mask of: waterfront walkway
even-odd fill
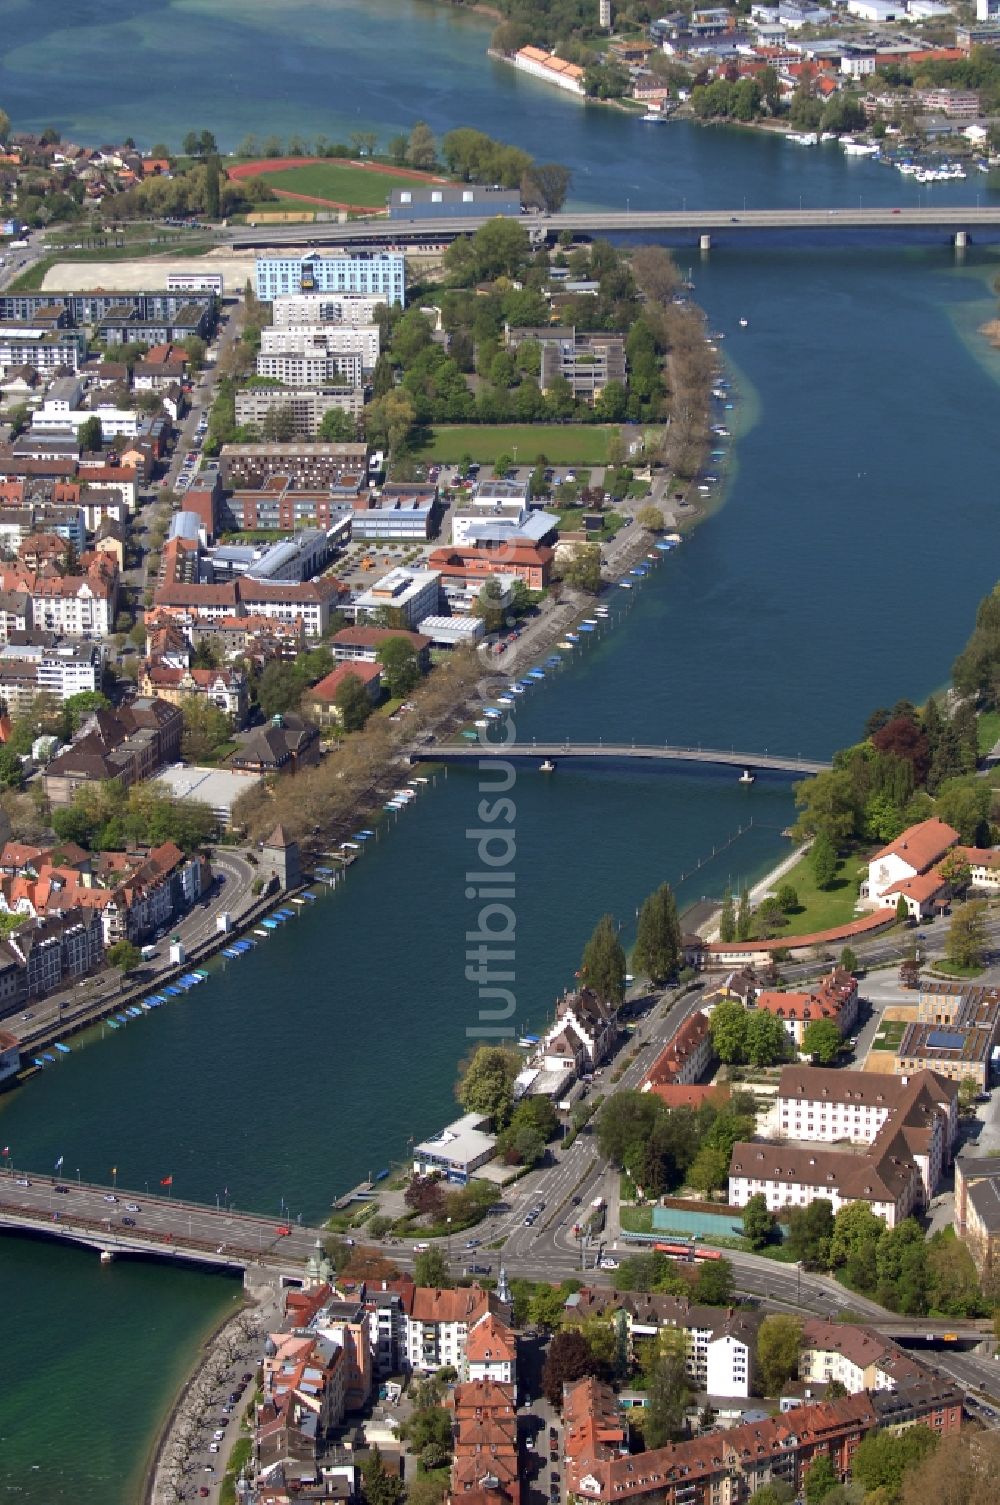
[[[832,766],[829,762],[775,754],[769,752],[755,753],[690,746],[686,747],[666,744],[540,742],[491,743],[484,741],[480,743],[447,744],[411,751],[411,761],[454,762],[475,762],[487,758],[548,760],[557,764],[561,760],[615,761],[632,760],[696,764],[740,769],[743,773],[771,772],[806,777],[829,770]]]

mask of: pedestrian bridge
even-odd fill
[[[513,742],[508,745],[484,741],[474,743],[444,744],[411,752],[411,761],[478,762],[485,759],[538,760],[558,764],[562,761],[636,761],[695,764],[738,769],[749,778],[759,772],[769,772],[804,777],[830,770],[832,763],[764,751],[760,753],[681,745],[599,742]]]

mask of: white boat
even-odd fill
[[[482,729],[488,727],[489,723],[485,718],[475,719],[473,724],[477,728]]]
[[[738,322],[740,327],[745,329],[749,326],[749,321],[746,317],[741,317]]]
[[[869,157],[878,155],[880,148],[876,145],[857,142],[846,137],[841,143],[845,156]]]
[[[837,140],[836,132],[825,131],[821,133],[820,138],[821,143],[825,143],[831,141]]]
[[[546,758],[540,765],[540,771],[544,773],[550,773],[555,771],[556,765],[554,761]]]
[[[663,123],[667,118],[662,112],[656,111],[648,111],[642,118],[643,123]]]

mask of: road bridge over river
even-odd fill
[[[523,215],[520,222],[537,238],[555,239],[563,230],[582,235],[673,233],[708,248],[720,238],[730,245],[754,235],[788,240],[793,232],[841,233],[845,231],[890,232],[904,240],[935,231],[955,243],[1000,241],[1000,204],[972,205],[937,200],[936,204],[916,207],[897,207],[859,204],[855,207],[755,208],[656,210],[566,211],[550,215]],[[302,247],[385,243],[415,246],[439,244],[476,231],[489,216],[404,222],[377,218],[350,221],[233,227],[224,236],[235,248]]]
[[[645,761],[707,765],[717,767],[739,768],[746,775],[768,772],[804,777],[829,770],[832,766],[829,762],[775,754],[766,750],[761,753],[716,749],[700,746],[676,746],[667,744],[542,742],[516,742],[509,744],[471,742],[460,744],[444,744],[411,751],[411,761],[477,762],[484,759],[538,760],[556,763],[560,761]]]

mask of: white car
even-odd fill
[[[600,1268],[606,1270],[617,1270],[619,1267],[618,1261],[610,1258],[602,1258],[600,1262]]]

